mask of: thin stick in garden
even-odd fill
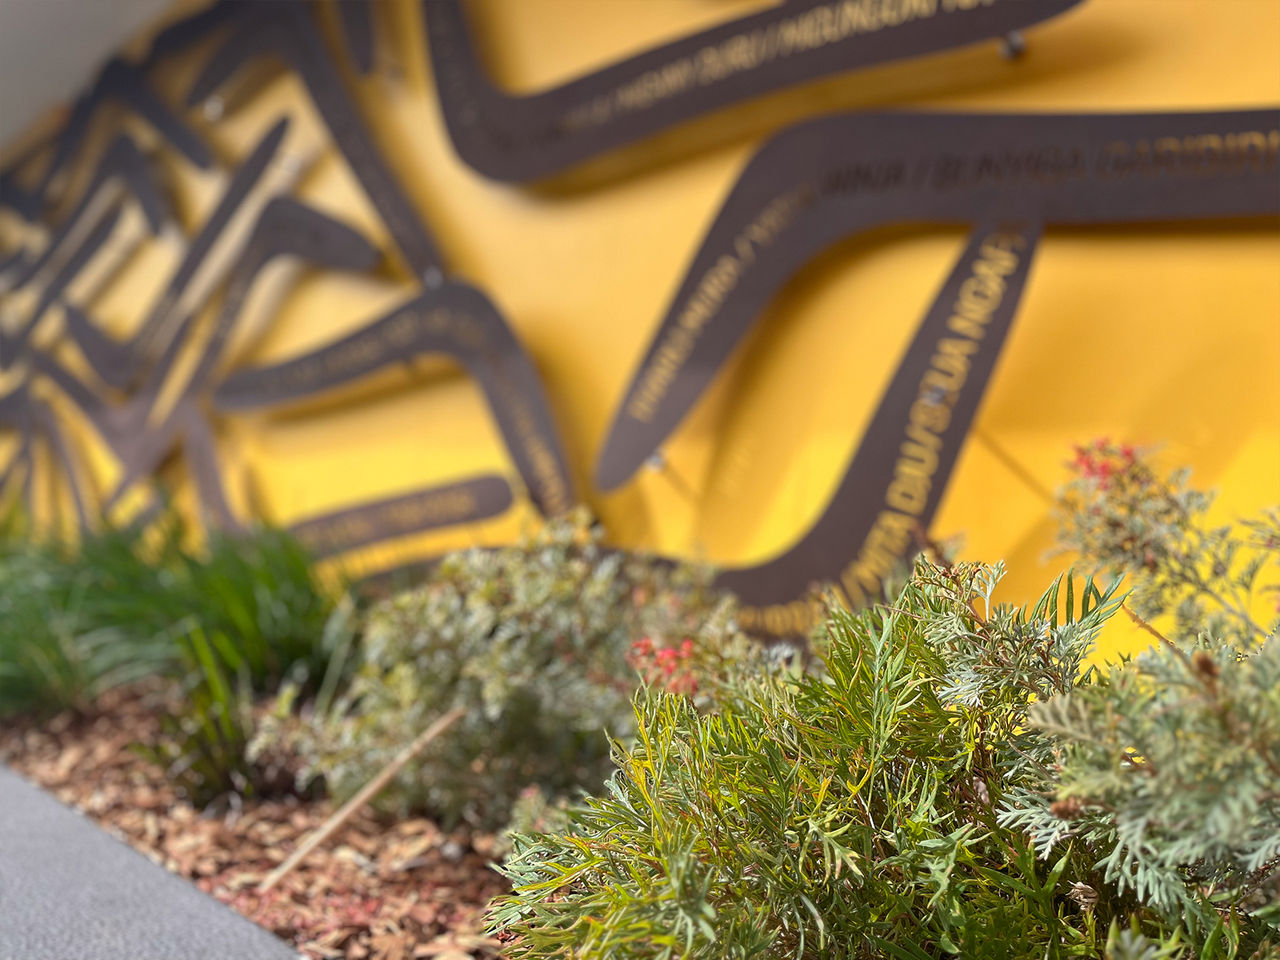
[[[317,847],[384,788],[399,771],[431,742],[445,731],[465,713],[465,707],[455,707],[434,722],[390,761],[363,787],[322,825],[302,842],[292,855],[269,875],[257,888],[258,893],[266,893],[276,885]]]

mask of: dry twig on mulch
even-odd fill
[[[366,810],[356,814],[326,843],[268,893],[260,894],[254,888],[334,811],[329,801],[274,800],[246,801],[241,809],[215,818],[177,799],[160,770],[133,754],[129,744],[156,742],[165,691],[153,688],[107,694],[88,716],[61,715],[47,722],[12,722],[0,729],[0,761],[76,808],[162,866],[186,878],[311,957],[327,960],[454,960],[496,956],[496,943],[481,934],[484,905],[504,888],[504,881],[487,866],[494,839],[486,835],[445,834],[424,818],[387,823]]]

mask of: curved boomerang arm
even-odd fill
[[[30,472],[30,437],[22,433],[19,447],[0,471],[0,501],[5,500],[7,489],[17,471],[22,467],[29,467],[25,472],[23,497],[26,497],[29,488]]]
[[[137,391],[122,404],[110,405],[53,358],[41,351],[32,351],[33,371],[50,379],[84,414],[123,465],[124,476],[108,503],[108,507],[118,499],[123,490],[157,465],[180,434],[198,444],[203,438],[193,435],[190,420],[193,399],[207,388],[208,379],[221,356],[222,349],[258,274],[270,261],[282,256],[293,256],[336,269],[367,270],[377,263],[379,253],[353,229],[289,198],[274,198],[263,210],[227,284],[223,303],[196,367],[170,417],[158,426],[148,426],[146,420],[186,341],[185,332],[192,328],[195,314],[189,316]],[[215,513],[221,512],[215,501],[211,503]]]
[[[380,259],[380,252],[356,230],[290,197],[279,196],[271,199],[263,209],[254,227],[250,238],[227,283],[222,305],[215,322],[213,331],[187,388],[188,394],[204,390],[257,277],[268,264],[280,257],[296,257],[308,264],[332,269],[362,272],[372,269]]]
[[[473,523],[498,516],[511,506],[513,499],[511,487],[503,477],[493,474],[482,474],[458,482],[423,488],[310,517],[290,526],[290,530],[315,558],[324,558],[399,537],[466,523]]]
[[[246,4],[232,0],[219,0],[210,6],[164,29],[155,37],[147,54],[137,68],[144,71],[165,57],[187,48],[221,25],[245,12]],[[35,144],[21,155],[7,168],[0,172],[0,206],[8,206],[29,222],[37,220],[43,209],[42,186],[27,191],[16,183],[17,172],[31,159],[52,142],[65,141],[70,134],[78,141],[84,134],[69,130],[69,122],[61,130]],[[188,146],[196,141],[189,134],[179,135]],[[171,125],[166,121],[164,129],[157,127],[163,135],[171,131]],[[199,151],[203,148],[202,144],[194,148]],[[144,89],[143,98],[148,96]]]
[[[229,411],[284,405],[302,400],[420,355],[442,353],[455,359],[477,380],[533,503],[546,515],[562,513],[575,503],[572,482],[538,376],[498,311],[480,291],[466,285],[451,283],[413,298],[384,317],[324,347],[280,364],[237,372],[222,383],[214,393],[214,409]]]
[[[73,453],[58,425],[56,417],[51,409],[45,403],[33,400],[31,409],[33,426],[43,434],[51,452],[60,464],[62,473],[70,490],[80,529],[85,532],[90,526],[90,520]]]
[[[126,408],[135,430],[144,434],[123,436],[129,446],[122,448],[123,475],[107,501],[110,508],[138,478],[153,471],[179,436],[197,444],[205,441],[194,433],[190,418],[199,415],[195,403],[210,388],[210,379],[223,355],[223,349],[258,276],[269,263],[281,257],[296,257],[307,263],[335,269],[362,271],[373,268],[381,254],[353,229],[289,197],[275,197],[264,207],[226,285],[223,301],[195,367],[167,419],[157,427],[145,426],[151,405],[159,395],[178,352],[170,349],[167,363],[158,364],[144,380],[135,403]],[[206,490],[215,490],[206,468],[201,482]],[[223,510],[214,499],[205,502],[216,516]],[[117,417],[117,433],[122,424]]]
[[[24,482],[24,496],[30,501],[33,493],[32,446],[34,438],[42,436],[54,457],[59,461],[71,492],[81,530],[88,529],[89,520],[84,497],[80,487],[72,453],[59,428],[53,413],[45,403],[35,398],[25,383],[0,399],[0,425],[7,425],[16,431],[22,439],[19,449],[6,465],[0,479],[0,493],[4,490],[13,474],[21,463],[27,466]]]
[[[771,632],[806,632],[797,610],[814,583],[836,583],[846,603],[853,609],[879,597],[884,579],[893,573],[897,562],[915,553],[919,532],[928,529],[1018,307],[1040,231],[1038,224],[982,225],[973,231],[966,247],[928,312],[893,377],[840,484],[820,519],[791,547],[778,557],[753,567],[725,571],[718,576],[717,585],[739,594],[748,604],[782,608],[786,614],[745,608],[744,625]]]
[[[195,276],[238,209],[260,179],[277,153],[288,127],[288,118],[282,117],[274,124],[232,176],[216,206],[192,239],[181,261],[161,295],[149,310],[135,334],[128,341],[117,341],[105,334],[82,312],[71,306],[67,307],[68,332],[75,340],[97,376],[114,389],[124,389],[135,383],[174,313],[174,309],[183,291]]]
[[[367,0],[335,0],[342,25],[342,37],[348,55],[360,74],[366,75],[373,67],[375,39],[372,12],[375,5]]]
[[[212,31],[247,14],[249,5],[240,0],[216,0],[216,2],[193,14],[166,27],[155,36],[141,66],[147,69],[166,57],[184,50],[203,39]]]
[[[255,5],[229,38],[212,54],[189,91],[186,102],[192,107],[210,96],[243,66],[265,56],[279,58],[301,77],[335,141],[382,219],[411,271],[419,280],[428,281],[443,275],[443,261],[436,243],[415,213],[401,187],[375,147],[362,118],[340,78],[307,11],[299,0],[283,0]]]
[[[710,228],[619,407],[595,471],[596,485],[606,491],[625,483],[680,424],[772,297],[799,269],[832,243],[875,227],[893,223],[1025,220],[1050,226],[1260,216],[1280,213],[1277,151],[1280,147],[1280,113],[1273,109],[1208,113],[1068,115],[990,115],[899,113],[837,115],[793,127],[768,142],[749,163]]]
[[[172,216],[172,209],[160,187],[156,173],[133,139],[126,133],[121,133],[112,140],[75,207],[63,220],[61,225],[38,256],[27,260],[27,265],[10,279],[9,289],[20,288],[46,266],[105,185],[117,180],[138,200],[153,235],[160,231],[163,221]]]
[[[19,153],[6,168],[0,171],[0,206],[8,207],[16,212],[23,219],[29,222],[35,221],[41,213],[41,203],[39,195],[34,189],[23,188],[17,181],[21,170],[34,158],[51,144],[58,137],[56,132],[40,138]]]
[[[28,341],[48,308],[59,299],[66,288],[93,258],[114,230],[124,212],[122,206],[117,204],[110,212],[101,217],[54,275],[24,324],[15,335],[9,336],[0,331],[0,370],[8,369],[21,357],[26,356],[29,351]]]
[[[814,78],[999,37],[1043,21],[1075,6],[1081,0],[996,0],[960,10],[952,0],[924,0],[897,24],[886,21],[879,5],[852,0],[794,0],[652,49],[550,90],[529,96],[513,96],[498,90],[486,76],[459,0],[423,0],[423,13],[439,101],[454,146],[465,161],[487,177],[509,181],[533,180],[564,170],[574,164],[709,111]]]
[[[54,178],[69,163],[81,146],[88,132],[90,123],[97,109],[107,102],[116,101],[122,103],[141,116],[194,165],[205,170],[214,162],[211,152],[201,139],[174,114],[149,88],[140,69],[120,59],[114,59],[104,67],[91,89],[77,100],[66,124],[59,133],[52,158],[34,192],[44,199]]]
[[[437,247],[376,150],[303,5],[294,1],[262,6],[210,58],[187,96],[192,105],[207,97],[247,62],[268,55],[282,59],[300,75],[334,138],[414,273],[429,287],[437,287],[444,277],[444,266]],[[484,301],[475,314],[482,318],[501,364],[483,364],[486,377],[493,376],[486,388],[493,411],[524,411],[519,420],[529,437],[511,447],[513,458],[526,481],[541,476],[541,481],[530,485],[531,496],[540,509],[559,512],[574,503],[570,476],[550,416],[549,404],[533,363],[495,307],[474,291],[470,293]],[[499,427],[509,439],[517,428],[513,419],[500,420]],[[453,290],[470,289],[455,284]],[[506,401],[493,400],[505,394]]]

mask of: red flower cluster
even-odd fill
[[[632,644],[628,658],[629,662],[648,684],[661,687],[671,692],[693,695],[698,689],[698,681],[693,669],[694,644],[691,639],[685,638],[678,647],[657,646],[650,637],[644,637]]]
[[[1075,470],[1084,477],[1097,480],[1099,488],[1106,489],[1110,484],[1111,478],[1132,468],[1136,462],[1136,450],[1130,445],[1112,446],[1108,438],[1100,438],[1088,446],[1075,446],[1076,457],[1072,465]]]

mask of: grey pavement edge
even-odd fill
[[[0,765],[0,960],[298,960],[298,955],[283,942],[107,834],[87,819]]]

